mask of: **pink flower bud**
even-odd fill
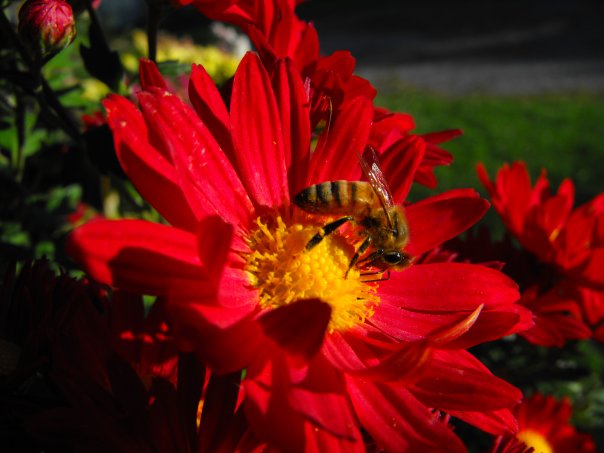
[[[69,45],[74,39],[76,35],[75,21],[71,6],[64,0],[27,0],[19,10],[19,20],[18,29],[20,34],[35,51],[39,51],[42,57],[50,57]]]

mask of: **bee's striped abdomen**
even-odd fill
[[[297,194],[294,198],[294,203],[305,211],[313,213],[330,214],[336,215],[357,213],[359,209],[364,212],[374,200],[374,193],[370,186],[364,182],[352,182],[344,180],[330,181],[321,183],[308,187]]]

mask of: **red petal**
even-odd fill
[[[196,294],[204,291],[204,272],[197,251],[195,236],[182,230],[175,228],[140,220],[120,220],[116,221],[96,220],[82,226],[72,233],[67,244],[67,251],[92,277],[101,282],[136,293],[161,295],[176,294]]]
[[[305,442],[304,451],[310,453],[322,452],[337,453],[366,453],[365,445],[362,440],[352,441],[348,439],[334,436],[324,430],[318,429],[310,423],[305,423]],[[356,427],[356,423],[350,427],[355,428],[357,433],[356,438],[361,439],[361,434]],[[262,453],[265,453],[263,449]]]
[[[421,376],[410,388],[412,393],[427,406],[443,410],[486,411],[510,408],[517,404],[522,397],[522,392],[505,381],[494,376],[480,364],[469,364],[469,354],[464,351],[437,351],[434,358],[423,368]],[[467,355],[463,359],[465,363],[460,363],[458,357],[463,354]]]
[[[412,184],[417,170],[424,156],[425,150],[425,142],[416,136],[408,136],[395,143],[380,155],[381,164],[384,175],[389,183],[394,200],[398,204],[403,202],[407,196]]]
[[[210,216],[202,220],[199,225],[197,234],[198,240],[198,250],[200,258],[204,263],[212,263],[207,269],[207,274],[210,281],[219,282],[221,276],[226,266],[232,264],[227,262],[233,249],[233,243],[234,229],[233,225],[226,223],[217,216]],[[220,240],[215,240],[215,238],[220,238]]]
[[[422,133],[422,137],[428,142],[434,144],[438,144],[449,141],[463,134],[463,131],[459,129],[451,129],[453,130],[448,130],[423,134]]]
[[[288,353],[307,361],[317,353],[321,347],[331,315],[331,306],[317,299],[308,299],[289,304],[270,311],[262,315],[258,320],[263,329],[265,334]]]
[[[371,102],[365,98],[357,98],[346,105],[345,109],[341,110],[330,125],[323,131],[311,159],[311,167],[309,173],[308,185],[326,181],[342,179],[353,180],[360,179],[361,171],[357,157],[362,155],[366,145],[370,130],[373,113],[373,108]]]
[[[506,164],[498,171],[496,179],[494,183],[489,180],[484,167],[480,166],[478,169],[478,175],[491,197],[493,205],[504,221],[509,229],[516,235],[521,235],[523,231],[527,212],[531,203],[532,195],[532,191],[530,177],[524,163],[519,162],[515,162],[511,167]]]
[[[180,175],[179,182],[192,206],[196,206],[198,211],[206,215],[218,215],[228,223],[236,225],[247,224],[253,209],[246,192],[232,167],[216,143],[210,132],[199,120],[190,107],[177,97],[161,90],[155,90],[139,94],[142,110],[149,123],[154,125],[166,148],[170,150],[173,162]]]
[[[467,411],[461,411],[449,410],[448,413],[453,416],[458,418],[486,432],[496,435],[500,435],[511,432],[518,432],[518,424],[514,416],[510,410],[506,409],[499,409],[501,410],[475,412]]]
[[[112,95],[103,102],[107,112],[108,122],[113,132],[116,151],[122,167],[140,193],[168,222],[177,227],[193,232],[197,223],[197,217],[188,203],[186,198],[178,184],[178,176],[172,164],[161,155],[159,151],[149,144],[146,126],[139,111],[135,108],[133,104],[122,97]]]
[[[286,161],[290,191],[290,193],[295,193],[304,188],[310,153],[310,119],[309,104],[301,77],[290,60],[279,60],[273,74],[273,84],[282,127]]]
[[[247,306],[236,307],[225,307],[208,305],[201,297],[199,299],[183,300],[171,300],[167,307],[174,324],[175,336],[182,342],[181,347],[192,349],[216,372],[222,374],[234,372],[249,365],[257,354],[263,338],[262,332],[253,318],[254,306],[249,299]],[[251,292],[249,298],[254,297]]]
[[[157,87],[163,89],[167,89],[166,83],[156,65],[155,62],[145,58],[141,58],[140,61],[139,72],[140,82],[143,89],[146,90],[152,87]]]
[[[489,204],[486,200],[478,198],[478,194],[465,191],[452,191],[439,195],[405,207],[410,233],[410,242],[406,250],[413,256],[417,256],[431,249],[456,236],[477,222],[487,211]]]
[[[487,309],[493,307],[512,304],[519,299],[519,295],[516,283],[499,271],[484,266],[461,263],[432,263],[412,266],[404,271],[392,273],[390,280],[380,285],[380,296],[392,304],[404,308],[421,312],[433,311],[447,313],[456,311],[467,310],[468,314],[476,309],[479,305],[484,304]]]
[[[250,195],[258,205],[275,208],[287,205],[289,200],[285,155],[279,113],[268,75],[258,57],[252,53],[248,53],[241,62],[234,79],[231,104],[232,131],[239,174]]]
[[[304,373],[303,379],[298,382],[293,382],[287,398],[293,409],[297,411],[306,419],[310,420],[315,425],[338,437],[353,441],[361,439],[348,400],[342,374],[337,370],[323,357],[319,355],[310,363]]]
[[[364,380],[351,378],[347,380],[349,394],[358,417],[365,428],[378,443],[380,447],[392,453],[413,451],[432,452],[462,452],[466,450],[463,444],[445,424],[438,421],[437,416],[422,404],[400,385],[375,384]]]
[[[190,100],[197,114],[204,124],[210,130],[222,150],[228,157],[232,164],[235,162],[230,128],[230,120],[228,112],[224,102],[215,84],[204,68],[200,65],[193,65],[189,83],[188,91]]]
[[[395,352],[380,359],[378,364],[358,372],[349,372],[349,374],[374,381],[399,382],[414,379],[422,370],[424,365],[429,362],[432,350],[427,342],[416,342],[412,343],[401,343]]]
[[[388,300],[382,300],[369,322],[389,335],[403,341],[414,341],[431,338],[438,330],[445,330],[454,326],[453,330],[459,335],[459,326],[467,326],[466,322],[472,319],[468,311],[434,312],[422,312],[403,308],[392,305]],[[456,348],[465,349],[480,343],[494,340],[513,333],[523,331],[532,326],[532,313],[527,309],[519,305],[515,304],[510,306],[498,306],[492,309],[483,309],[468,331],[447,343],[446,348]]]

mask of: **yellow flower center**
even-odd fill
[[[517,438],[522,441],[528,446],[534,448],[535,453],[553,453],[554,450],[544,435],[536,431],[528,429],[529,430],[522,430],[517,434]]]
[[[248,243],[251,251],[246,257],[246,269],[249,274],[252,285],[259,290],[260,306],[265,309],[272,309],[304,299],[317,298],[330,305],[332,312],[330,323],[328,328],[329,332],[346,330],[364,321],[373,315],[374,308],[379,301],[375,284],[366,282],[358,270],[353,268],[346,274],[351,259],[355,251],[353,245],[342,235],[335,233],[326,236],[315,246],[307,251],[306,246],[311,238],[320,230],[320,226],[296,224],[287,225],[279,215],[272,221],[264,223],[261,218],[256,219],[257,228],[248,237]]]

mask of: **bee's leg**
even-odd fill
[[[371,236],[367,236],[367,238],[366,238],[353,256],[350,262],[347,270],[345,274],[346,279],[349,272],[357,263],[359,259],[368,248],[370,246],[371,242]]]
[[[321,230],[312,237],[306,245],[306,250],[310,250],[321,242],[325,236],[329,235],[335,231],[345,223],[353,220],[353,216],[346,216],[326,224]]]

